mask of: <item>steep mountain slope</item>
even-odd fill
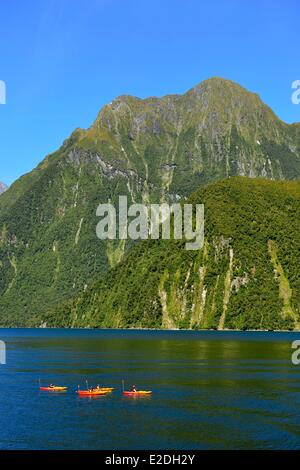
[[[0,181],[0,194],[1,194],[6,191],[8,187],[6,185]]]
[[[122,262],[103,279],[89,288],[74,301],[63,306],[39,319],[52,326],[107,327],[181,328],[300,329],[300,282],[299,263],[300,241],[300,182],[275,182],[236,177],[211,185],[194,193],[190,201],[194,203],[204,202],[206,211],[205,234],[205,244],[203,250],[197,252],[184,250],[184,242],[166,241],[143,241],[131,250]]]
[[[300,139],[299,124],[288,125],[279,120],[269,108],[262,103],[258,96],[229,81],[213,78],[200,84],[183,95],[171,95],[161,98],[140,99],[128,96],[121,96],[103,108],[92,126],[88,130],[77,129],[54,154],[50,155],[34,170],[21,178],[0,196],[0,323],[8,319],[14,324],[19,318],[28,319],[83,290],[100,274],[118,263],[123,257],[126,247],[124,242],[102,243],[96,238],[95,229],[97,223],[96,208],[100,202],[116,202],[119,195],[128,195],[129,201],[173,201],[189,195],[192,191],[208,182],[235,175],[281,179],[294,179],[300,176]]]

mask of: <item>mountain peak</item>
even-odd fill
[[[242,98],[247,99],[247,98],[257,105],[265,105],[257,93],[254,93],[248,90],[236,82],[231,80],[218,77],[211,77],[201,82],[190,89],[185,95],[194,94],[201,95],[202,93],[207,94],[213,95],[217,100],[220,95],[226,98]]]
[[[0,181],[0,194],[1,194],[7,190],[8,188],[8,186]]]
[[[200,82],[192,88],[196,88],[200,86],[208,86],[206,85],[215,86],[222,86],[233,87],[246,90],[240,85],[240,84],[232,80],[223,78],[223,77],[214,76],[204,80]]]
[[[95,121],[89,129],[80,133],[80,147],[100,154],[108,160],[112,166],[117,165],[119,171],[133,170],[141,178],[147,181],[151,173],[151,183],[158,187],[162,186],[164,191],[169,191],[173,184],[173,190],[186,179],[186,175],[191,172],[195,181],[194,188],[208,180],[223,177],[238,175],[254,177],[268,177],[272,179],[297,178],[300,170],[299,135],[299,127],[286,125],[261,99],[258,94],[249,91],[234,81],[216,76],[203,81],[183,94],[171,94],[159,97],[140,98],[126,94],[120,95],[101,109]],[[151,165],[154,172],[148,172]]]

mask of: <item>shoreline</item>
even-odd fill
[[[4,327],[0,326],[0,330],[38,330],[36,331],[48,330],[85,331],[138,331],[173,332],[184,332],[199,333],[203,332],[228,333],[232,332],[241,333],[294,333],[300,333],[300,329],[298,330],[279,330],[257,329],[224,329],[220,330],[216,329],[180,329],[174,328],[170,329],[154,328],[110,328],[104,327],[100,328],[66,327],[30,327],[26,326],[10,327]]]

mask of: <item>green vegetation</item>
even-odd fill
[[[21,178],[0,196],[0,326],[40,325],[47,316],[47,324],[66,325],[130,325],[198,327],[225,327],[274,325],[267,318],[266,309],[283,312],[282,325],[289,323],[298,313],[300,285],[296,269],[297,236],[292,242],[282,232],[281,243],[265,229],[264,248],[252,254],[252,264],[261,276],[255,257],[258,252],[270,270],[271,282],[256,288],[250,272],[248,254],[243,251],[243,244],[232,246],[229,240],[233,233],[248,240],[248,229],[260,238],[260,219],[246,227],[246,215],[242,214],[237,227],[232,226],[234,218],[227,213],[218,195],[223,198],[229,191],[238,213],[248,202],[253,213],[263,214],[263,210],[249,192],[235,193],[223,183],[215,189],[216,204],[224,209],[214,220],[208,201],[208,229],[217,234],[207,237],[207,252],[190,254],[180,248],[180,244],[142,244],[130,254],[132,243],[102,242],[96,238],[96,209],[99,203],[110,201],[115,204],[119,195],[127,195],[130,201],[145,201],[152,202],[182,200],[195,192],[192,197],[200,199],[206,185],[229,177],[240,176],[294,181],[300,177],[300,126],[284,124],[256,95],[229,81],[213,77],[184,94],[142,100],[134,97],[122,96],[103,108],[89,130],[76,129],[58,151],[46,157],[36,169]],[[270,205],[269,225],[273,227],[270,217],[279,217],[286,222],[285,231],[290,227],[290,218],[297,220],[299,212],[292,195],[283,207],[274,209]],[[109,293],[104,287],[102,300],[114,315],[103,309],[94,316],[87,293],[96,296],[92,286],[99,278],[109,286]],[[69,306],[74,298],[81,302],[84,296],[88,311],[70,315]],[[146,245],[151,259],[142,262],[145,272],[134,266],[138,252],[143,260]],[[269,239],[274,242],[276,256],[271,263],[267,245]],[[252,314],[245,308],[250,290],[254,300]],[[241,283],[237,295],[229,287],[233,282]],[[236,282],[237,258],[241,264],[240,280]],[[261,192],[266,192],[269,184],[261,180]],[[132,290],[127,288],[126,278],[134,280]],[[119,286],[112,286],[114,276],[125,276],[118,279]],[[233,266],[229,266],[230,247],[233,251]],[[250,183],[245,178],[243,185],[251,191]],[[168,262],[174,258],[174,271],[170,268]],[[273,271],[276,266],[280,276],[275,279]],[[265,302],[264,314],[258,314]],[[278,297],[278,281],[282,289]],[[208,186],[205,198],[212,191]],[[220,244],[219,255],[214,254]],[[135,280],[130,274],[136,270]],[[57,306],[62,309],[57,317]],[[55,312],[51,321],[49,312]],[[120,294],[126,295],[121,303]]]
[[[55,311],[48,312],[42,319],[50,326],[111,327],[171,328],[295,329],[299,327],[300,309],[299,286],[300,277],[297,259],[300,247],[300,182],[277,182],[234,177],[199,190],[191,196],[190,203],[205,203],[205,245],[201,251],[185,251],[184,241],[140,241],[126,256],[118,266],[72,301],[67,303]]]

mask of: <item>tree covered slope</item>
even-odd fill
[[[201,328],[230,329],[298,329],[300,325],[300,281],[299,264],[300,242],[300,182],[281,182],[235,177],[208,186],[195,192],[189,202],[205,204],[205,245],[201,251],[185,251],[184,241],[142,241],[129,252],[121,263],[75,299],[38,319],[50,326],[85,327]]]

